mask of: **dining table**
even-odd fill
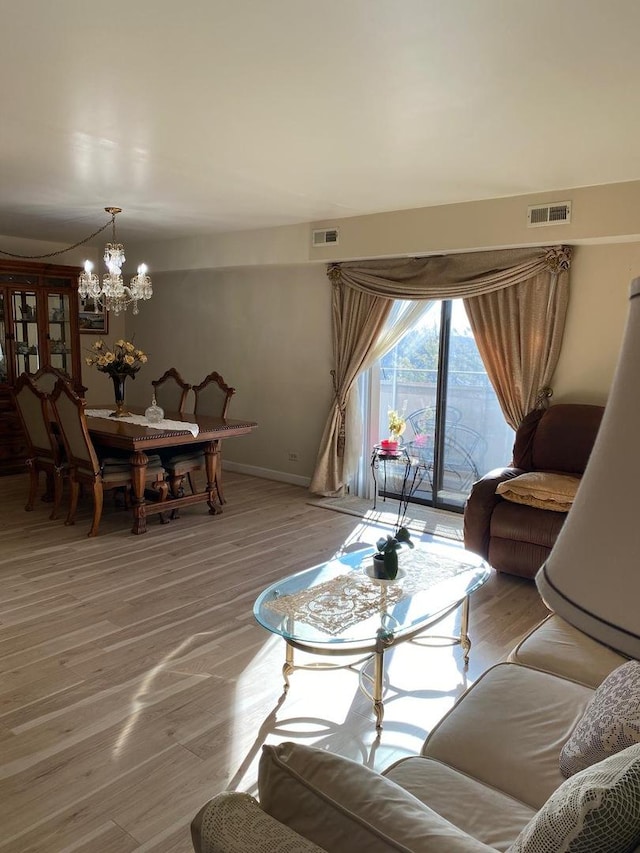
[[[87,425],[92,441],[103,448],[128,452],[131,466],[133,524],[131,533],[139,535],[147,531],[146,519],[149,514],[168,513],[175,509],[198,503],[207,503],[210,515],[221,513],[221,508],[214,498],[216,473],[220,458],[219,441],[230,437],[247,435],[258,426],[254,421],[167,412],[162,422],[151,425],[145,422],[143,408],[129,407],[130,414],[136,416],[137,423],[132,423],[130,419],[109,416],[107,408],[88,405],[86,413]],[[205,490],[177,497],[173,496],[160,500],[148,500],[145,489],[148,454],[168,450],[174,453],[188,453],[200,449],[204,452],[206,478]]]

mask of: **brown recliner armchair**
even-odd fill
[[[604,407],[582,404],[558,404],[545,409],[537,409],[526,415],[516,434],[513,450],[513,459],[509,467],[493,469],[474,484],[465,506],[464,519],[464,544],[467,549],[479,554],[497,570],[532,579],[548,555],[568,514],[505,500],[496,490],[499,484],[527,472],[552,472],[582,477],[600,425]]]

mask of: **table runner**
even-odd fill
[[[197,424],[164,419],[156,423],[149,423],[144,415],[131,415],[116,419],[121,422],[135,424],[145,426],[152,429],[189,432],[196,438],[199,433],[199,428]],[[110,418],[115,409],[86,409],[84,414],[88,417]]]

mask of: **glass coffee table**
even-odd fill
[[[399,552],[400,569],[396,581],[384,581],[371,578],[367,571],[372,562],[373,547],[355,551],[284,578],[268,587],[254,603],[254,617],[267,630],[283,637],[287,646],[283,671],[285,693],[289,688],[289,677],[295,669],[330,668],[337,664],[325,662],[301,665],[294,664],[294,649],[317,655],[360,657],[360,687],[373,704],[377,730],[382,730],[383,714],[384,651],[399,643],[416,638],[458,608],[462,607],[460,634],[455,637],[438,637],[437,640],[461,644],[465,663],[468,663],[471,642],[468,635],[469,596],[490,578],[491,568],[479,556],[458,547],[436,543],[418,543],[414,549]],[[369,676],[366,662],[373,660],[373,674]]]

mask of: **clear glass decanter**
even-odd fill
[[[164,417],[164,411],[159,405],[158,407],[155,397],[153,395],[151,404],[145,411],[145,417],[149,423],[157,423],[161,421]]]

